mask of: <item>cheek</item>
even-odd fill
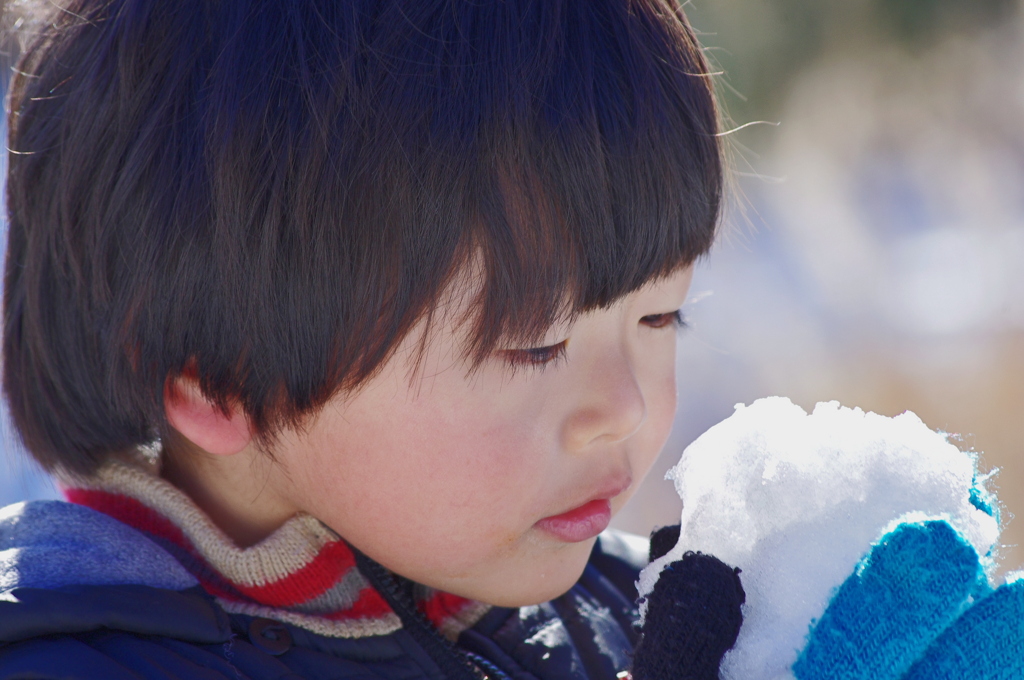
[[[429,486],[431,497],[441,506],[457,510],[506,505],[510,497],[521,496],[542,463],[544,448],[514,408],[501,409],[479,401],[474,404],[447,405],[440,403],[410,405],[407,422],[400,427],[391,428],[389,433],[380,432],[375,440],[385,437],[402,462],[400,472],[404,478],[404,487],[419,489]],[[518,508],[510,507],[508,511],[514,513]]]
[[[675,373],[674,352],[670,354],[666,352],[665,358],[651,369],[646,380],[645,399],[647,410],[647,418],[643,427],[639,433],[635,457],[633,462],[635,479],[638,483],[654,463],[667,441],[673,425],[677,404],[677,387]]]
[[[435,391],[431,398],[381,404],[370,398],[352,405],[337,417],[325,417],[307,440],[312,463],[304,468],[305,488],[315,488],[304,509],[328,524],[341,535],[390,568],[429,584],[437,574],[460,575],[474,563],[492,559],[508,550],[535,521],[534,500],[544,482],[544,449],[514,409],[441,399]]]
[[[659,381],[656,388],[656,395],[649,409],[649,416],[652,422],[653,429],[657,432],[660,439],[659,451],[667,439],[672,427],[677,407],[677,387],[673,364],[672,371],[667,372]]]

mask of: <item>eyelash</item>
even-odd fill
[[[509,365],[514,369],[526,367],[543,369],[564,359],[568,343],[568,339],[555,345],[535,348],[502,350],[502,354]]]
[[[502,354],[506,362],[514,369],[525,367],[543,369],[564,359],[568,344],[568,339],[554,345],[534,348],[502,350]],[[688,325],[681,311],[676,310],[672,312],[645,316],[640,319],[642,323],[653,329],[659,329],[671,326],[679,330],[686,329]]]
[[[641,318],[641,321],[652,328],[662,328],[672,326],[680,330],[688,328],[688,324],[681,310],[676,310],[668,313],[649,315]]]

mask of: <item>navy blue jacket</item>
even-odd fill
[[[226,612],[165,551],[137,531],[88,508],[50,500],[10,506],[0,511],[0,680],[52,678],[102,680],[154,679],[239,680],[385,680],[444,679],[445,674],[405,628],[387,635],[354,639],[327,638],[293,626]],[[495,608],[459,637],[456,646],[490,677],[529,680],[609,680],[630,666],[630,654],[636,640],[635,580],[646,559],[646,540],[608,531],[599,538],[581,580],[565,595],[546,604],[515,609]]]

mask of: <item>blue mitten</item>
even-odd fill
[[[824,615],[815,625],[793,669],[798,680],[813,680],[838,678],[882,680],[956,678],[1024,678],[1024,591],[1019,584],[1007,584],[993,593],[974,548],[944,520],[901,524],[885,536],[837,591]]]
[[[925,654],[911,668],[903,680],[960,680],[969,679],[1002,680],[1019,680],[1024,677],[1024,577],[1003,585],[974,605],[932,642]]]

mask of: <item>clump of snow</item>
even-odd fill
[[[960,450],[910,412],[891,418],[839,406],[837,402],[819,403],[810,415],[787,399],[774,397],[758,400],[750,406],[737,405],[735,414],[706,432],[686,449],[679,464],[668,473],[683,501],[680,540],[674,549],[641,572],[639,587],[642,596],[650,593],[663,567],[689,551],[701,551],[742,569],[741,578],[747,596],[743,623],[736,646],[723,659],[722,679],[754,680],[792,677],[789,671],[805,641],[811,623],[822,615],[833,593],[886,530],[901,519],[946,518],[984,557],[998,540],[998,521],[971,502],[976,483],[976,456]]]

